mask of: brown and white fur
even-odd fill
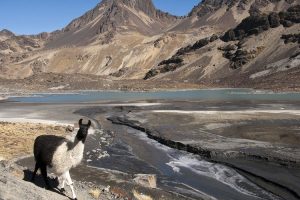
[[[72,182],[69,171],[70,169],[79,165],[82,160],[86,138],[88,134],[88,130],[91,125],[91,121],[89,120],[88,124],[82,124],[82,118],[79,121],[79,129],[76,136],[73,140],[69,140],[63,137],[56,136],[50,135],[44,135],[37,137],[34,143],[34,155],[36,162],[35,169],[32,177],[32,181],[34,181],[36,174],[38,169],[40,169],[47,188],[50,189],[50,186],[47,177],[47,166],[52,168],[54,173],[58,176],[59,184],[59,189],[64,190],[65,183],[70,186],[73,195],[73,199],[77,199]]]

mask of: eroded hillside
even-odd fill
[[[249,0],[206,0],[200,3],[185,17],[176,17],[156,9],[151,0],[103,0],[93,9],[73,21],[61,30],[29,36],[17,36],[7,30],[0,31],[0,79],[19,79],[42,76],[50,73],[61,74],[81,74],[101,76],[108,80],[139,80],[147,85],[147,81],[172,81],[185,84],[229,87],[262,87],[267,88],[272,81],[277,80],[289,88],[290,80],[297,80],[299,63],[298,49],[299,27],[299,2],[291,0]],[[287,76],[291,77],[289,79],[283,78]]]

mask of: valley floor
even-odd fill
[[[71,172],[76,180],[81,180],[92,183],[91,187],[83,187],[82,183],[78,182],[82,194],[87,195],[89,190],[96,186],[102,190],[108,185],[112,187],[109,193],[105,193],[104,199],[114,195],[126,194],[129,190],[132,196],[135,190],[153,197],[159,197],[164,196],[168,199],[180,199],[184,198],[166,190],[145,188],[134,183],[132,175],[139,172],[171,170],[172,177],[177,174],[177,170],[192,169],[207,176],[210,172],[201,171],[203,166],[196,168],[199,163],[195,164],[195,159],[191,164],[180,158],[168,161],[166,166],[161,169],[153,169],[157,155],[147,163],[144,159],[149,158],[145,148],[141,148],[136,138],[131,138],[134,130],[145,133],[150,138],[166,146],[200,155],[202,160],[198,160],[202,164],[207,161],[212,163],[213,170],[219,164],[230,167],[265,190],[282,198],[278,199],[299,199],[299,168],[300,164],[299,149],[300,140],[299,135],[300,107],[298,102],[272,101],[195,101],[164,100],[144,102],[117,102],[69,103],[23,103],[4,100],[0,103],[0,121],[9,121],[0,123],[1,145],[0,156],[9,159],[30,154],[30,150],[34,137],[44,132],[65,133],[64,125],[72,124],[83,116],[88,117],[99,123],[100,132],[89,137],[87,148],[83,164]],[[29,175],[33,167],[33,160],[31,156],[17,161],[19,172],[17,178],[22,179]],[[225,176],[225,184],[237,184],[234,176],[216,168],[209,180],[217,174],[219,178]],[[217,195],[222,195],[223,185],[219,191],[205,191]],[[31,123],[35,121],[42,123],[48,121],[48,125]],[[111,156],[106,158],[104,151],[108,151]],[[60,123],[54,126],[50,119]],[[209,199],[209,195],[203,195],[202,199]],[[26,121],[16,121],[16,116]],[[104,157],[104,161],[99,160],[99,154]],[[0,190],[6,187],[1,185],[1,176],[0,179]],[[234,193],[234,189],[230,187],[230,192]],[[11,177],[14,171],[6,176]],[[95,168],[87,167],[87,163]],[[135,158],[137,155],[146,157]],[[166,164],[160,162],[158,166]],[[164,174],[159,178],[165,178]],[[273,176],[275,172],[278,176]],[[167,188],[160,183],[162,187]],[[128,145],[132,145],[129,149]]]
[[[274,79],[266,79],[260,82],[255,82],[243,81],[243,77],[233,77],[226,79],[221,82],[215,81],[207,81],[203,82],[191,81],[180,81],[163,79],[157,80],[158,79],[148,80],[136,79],[124,80],[112,79],[109,77],[104,77],[91,75],[77,74],[64,74],[42,73],[23,79],[0,79],[0,93],[12,93],[16,94],[40,92],[63,92],[85,90],[111,90],[134,91],[146,91],[169,90],[177,90],[225,88],[249,88],[279,92],[300,92],[300,84],[297,73],[293,76],[289,76],[289,80],[281,76]],[[0,100],[3,98],[0,94]]]

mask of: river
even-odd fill
[[[243,89],[218,89],[214,90],[161,91],[155,92],[142,92],[94,91],[63,94],[33,94],[27,97],[12,97],[0,104],[0,118],[18,118],[48,120],[71,123],[78,119],[79,115],[91,117],[100,124],[98,133],[103,132],[100,127],[103,119],[117,113],[118,108],[121,115],[124,111],[133,112],[140,120],[144,115],[147,122],[147,115],[150,111],[162,112],[161,116],[165,119],[171,116],[164,116],[163,112],[174,112],[176,116],[175,125],[164,124],[159,127],[170,132],[181,132],[181,127],[176,128],[186,113],[198,112],[202,114],[206,112],[214,112],[216,116],[221,115],[217,112],[229,112],[225,115],[236,115],[247,112],[263,112],[270,114],[284,115],[282,120],[283,126],[287,121],[291,124],[298,124],[298,119],[285,121],[285,117],[292,112],[297,116],[300,112],[300,107],[298,103],[300,99],[300,93],[276,93]],[[213,199],[232,200],[247,199],[285,199],[284,195],[280,197],[254,183],[231,167],[204,159],[197,155],[175,149],[170,148],[148,138],[145,133],[126,126],[116,125],[111,125],[114,136],[112,143],[104,148],[97,141],[91,140],[87,146],[85,156],[85,164],[94,168],[116,170],[131,174],[158,174],[158,187],[165,190],[179,193],[187,197],[198,199],[205,197]],[[99,148],[109,156],[99,159]],[[187,128],[182,129],[186,131],[190,128],[195,128],[192,122]],[[222,124],[222,121],[209,124]],[[213,128],[211,134],[215,133]]]

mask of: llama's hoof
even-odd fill
[[[65,193],[67,191],[63,188],[61,188],[58,190],[62,193]]]
[[[53,191],[54,189],[50,186],[49,186],[44,187],[48,190]]]

